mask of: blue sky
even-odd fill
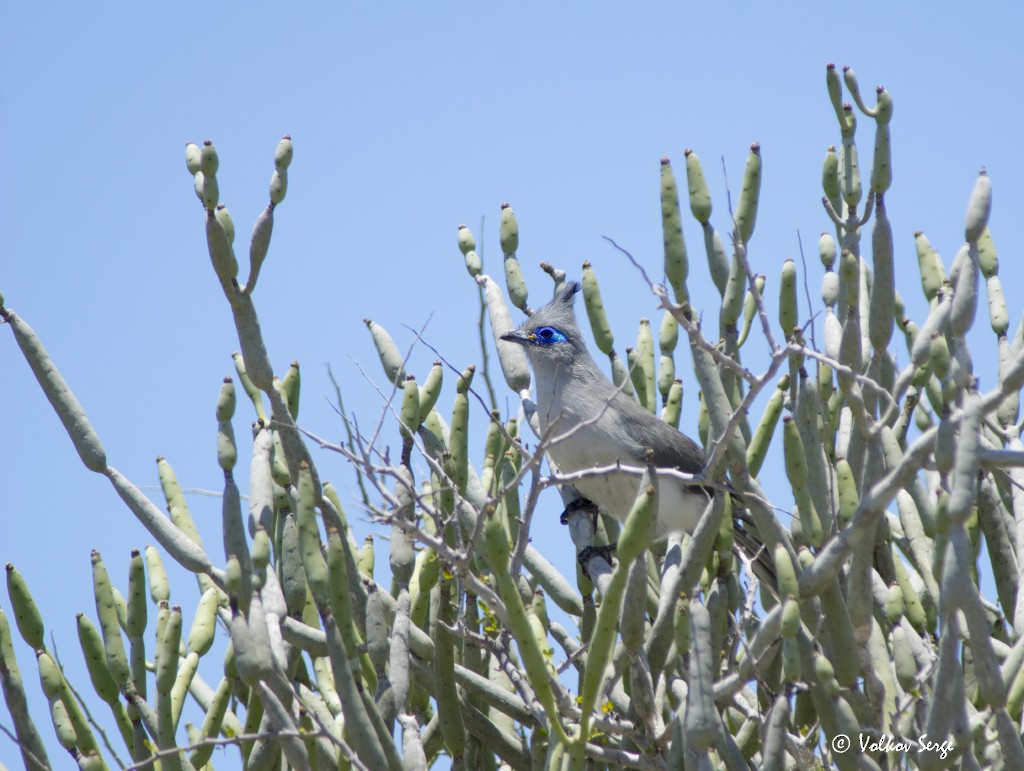
[[[459,367],[476,362],[476,294],[456,245],[456,225],[465,221],[483,246],[485,271],[501,276],[497,231],[499,204],[510,200],[520,222],[520,257],[535,306],[549,296],[551,283],[536,265],[544,259],[578,276],[583,259],[594,263],[622,353],[642,316],[661,317],[641,277],[600,237],[611,236],[660,276],[659,158],[668,153],[681,177],[686,146],[701,155],[714,200],[713,223],[727,231],[721,157],[735,195],[750,142],[761,142],[765,177],[750,257],[776,298],[778,270],[804,238],[812,299],[820,303],[816,235],[830,226],[819,204],[821,159],[839,135],[824,84],[825,62],[853,65],[868,96],[879,82],[893,94],[894,184],[886,200],[896,236],[897,282],[913,319],[924,317],[912,233],[921,228],[948,263],[960,245],[966,202],[979,167],[987,165],[994,187],[993,230],[1014,328],[1022,310],[1015,291],[1024,277],[1009,240],[1024,204],[1019,146],[1020,104],[1012,85],[1022,63],[1019,40],[1024,14],[1016,3],[931,4],[925,14],[903,4],[628,4],[600,2],[548,5],[473,3],[318,5],[300,10],[216,4],[185,9],[122,4],[12,5],[0,36],[0,113],[6,149],[0,200],[0,292],[40,335],[102,436],[110,463],[143,487],[157,485],[155,457],[166,455],[186,488],[220,488],[215,452],[214,402],[238,342],[206,253],[202,218],[184,162],[183,143],[212,138],[220,151],[220,193],[233,215],[242,246],[265,199],[275,144],[285,131],[294,137],[295,158],[256,301],[274,368],[282,375],[293,358],[303,365],[302,425],[323,436],[341,437],[325,363],[342,382],[347,406],[367,426],[382,413],[381,397],[355,366],[383,382],[363,317],[383,323],[404,350],[429,317],[425,337]],[[100,548],[116,581],[125,585],[129,548],[152,542],[103,479],[85,470],[7,331],[0,328],[3,422],[0,462],[3,515],[0,562],[12,561],[27,576],[73,681],[90,692],[73,626],[78,609],[94,615],[88,551]],[[704,261],[700,229],[684,209],[684,228],[691,254],[691,293],[713,329],[719,309]],[[572,543],[557,525],[557,495],[543,498],[535,536],[544,553],[571,572]],[[995,343],[981,302],[972,348],[984,387],[993,385]],[[52,759],[61,763],[29,651],[18,639],[18,655]],[[220,559],[217,499],[190,500],[210,553]],[[676,368],[686,372],[683,428],[696,433],[695,382],[681,345]],[[323,453],[319,472],[353,498],[352,472],[336,458]],[[174,571],[172,598],[191,614],[199,595],[185,573]],[[423,378],[434,354],[418,347],[408,369]],[[790,504],[778,462],[769,488],[782,507]],[[872,126],[861,118],[860,157],[869,166]],[[754,367],[764,344],[753,338],[743,351]],[[234,428],[241,441],[251,415],[240,407]],[[0,738],[0,758],[13,764],[14,746]],[[375,531],[349,507],[360,533]],[[219,658],[200,670],[213,682]],[[518,405],[498,380],[509,411]],[[450,410],[451,378],[440,403]]]

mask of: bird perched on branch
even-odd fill
[[[537,412],[541,431],[546,434],[550,426],[555,439],[547,452],[563,474],[617,465],[639,469],[645,468],[648,448],[652,451],[655,467],[673,468],[699,477],[705,469],[705,451],[696,442],[643,408],[606,377],[588,351],[574,314],[573,300],[581,285],[572,281],[548,304],[540,308],[517,330],[506,333],[500,338],[523,346],[535,374]],[[658,536],[681,530],[693,533],[716,490],[704,484],[664,478],[659,486]],[[578,492],[624,523],[637,498],[640,481],[639,474],[612,470],[603,473],[584,476],[572,483]],[[737,524],[738,543],[767,569],[771,560],[754,538]]]

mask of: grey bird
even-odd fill
[[[619,464],[624,467],[643,468],[649,447],[656,467],[673,468],[695,475],[703,473],[706,458],[703,448],[693,440],[644,409],[607,378],[588,351],[574,314],[573,299],[581,286],[572,281],[551,302],[535,311],[519,329],[502,335],[500,339],[523,345],[535,375],[537,413],[542,434],[553,426],[552,434],[560,439],[551,444],[547,453],[564,474]],[[659,485],[658,536],[681,530],[693,533],[714,492],[713,488],[667,480]],[[582,478],[572,484],[581,494],[620,520],[625,522],[639,491],[640,477],[635,474],[610,472]],[[767,555],[756,540],[737,525],[738,541],[750,557],[762,562]]]

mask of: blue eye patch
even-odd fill
[[[556,328],[544,326],[537,329],[532,336],[532,342],[544,345],[568,341],[567,336],[562,332]]]

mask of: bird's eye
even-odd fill
[[[558,330],[551,327],[541,327],[535,333],[537,342],[544,344],[550,344],[560,342],[566,342],[567,338],[565,334]]]

